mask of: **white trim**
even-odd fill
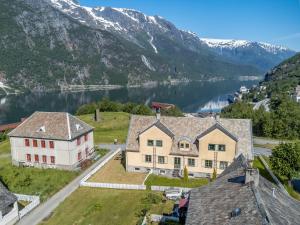
[[[66,113],[67,117],[67,123],[68,133],[68,137],[70,141],[71,139],[71,132],[69,118],[69,113]]]

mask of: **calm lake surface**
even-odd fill
[[[228,94],[232,94],[236,91],[243,85],[250,87],[259,82],[255,81],[220,81],[216,82],[195,82],[177,85],[175,86],[159,86],[151,88],[124,88],[115,90],[95,91],[87,91],[72,93],[53,92],[47,93],[28,93],[15,96],[16,95],[11,95],[4,97],[0,97],[0,124],[10,123],[18,121],[23,117],[27,117],[35,111],[64,111],[74,113],[80,105],[101,100],[105,96],[112,100],[117,100],[121,102],[133,101],[133,102],[149,104],[153,101],[157,101],[171,103],[175,104],[181,108],[184,112],[196,112],[209,107],[218,107],[218,105],[223,105],[225,99],[226,101]]]

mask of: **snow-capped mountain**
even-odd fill
[[[257,42],[245,40],[222,39],[218,39],[200,38],[201,41],[215,52],[221,56],[223,56],[234,62],[240,63],[244,64],[255,65],[260,69],[264,71],[268,70],[274,66],[278,64],[284,60],[296,54],[296,52],[282,46],[273,45],[268,43],[261,42]]]
[[[264,75],[262,74],[291,52],[287,50],[276,54],[261,47],[250,44],[248,47],[224,48],[220,51],[218,47],[212,47],[195,33],[178,29],[174,24],[159,16],[149,16],[135,10],[109,7],[97,7],[93,8],[82,6],[75,0],[11,0],[0,2],[0,14],[11,26],[4,26],[0,31],[0,59],[0,82],[4,81],[13,86],[22,86],[26,88],[39,90],[59,87],[71,84],[110,84],[133,85],[156,81],[161,82],[173,80],[185,80],[233,79],[242,76]]]

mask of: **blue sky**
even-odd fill
[[[275,44],[279,44],[295,50],[300,51],[300,0],[79,0],[81,5],[90,6],[108,6],[115,7],[130,8],[138,10],[149,15],[160,15],[173,23],[178,27],[185,30],[190,30],[196,33],[201,37],[235,39],[243,39],[257,41],[262,41]]]

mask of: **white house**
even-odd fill
[[[74,116],[64,112],[35,112],[17,127],[8,134],[10,139],[12,160],[13,164],[19,166],[32,166],[42,168],[56,168],[70,170],[77,168],[79,164],[90,156],[94,152],[93,130],[94,128]]]
[[[8,191],[6,187],[0,182],[0,225],[12,225],[16,223],[19,219],[19,214],[18,207],[17,198],[15,195]]]
[[[296,102],[300,103],[300,85],[298,85],[295,89],[294,95],[294,99]]]

